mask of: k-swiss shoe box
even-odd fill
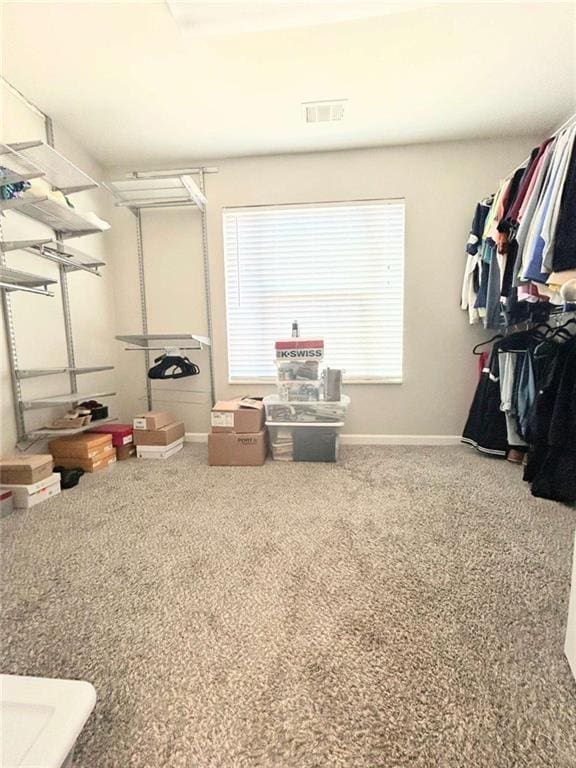
[[[293,338],[285,340],[279,340],[275,342],[275,354],[277,362],[292,360],[298,360],[302,361],[311,360],[322,361],[324,356],[324,340],[317,340],[298,338]]]
[[[185,429],[183,422],[174,422],[154,430],[134,430],[134,444],[137,446],[167,446],[184,437]]]
[[[116,462],[116,449],[110,445],[107,449],[95,455],[91,458],[78,458],[74,457],[62,458],[58,458],[57,462],[57,466],[67,469],[72,469],[79,468],[90,473],[105,469],[112,464]]]
[[[262,401],[249,398],[238,398],[228,401],[218,401],[212,409],[211,418],[212,433],[254,434],[261,431],[264,425],[264,407]]]
[[[136,446],[137,457],[140,459],[167,459],[183,449],[184,438],[180,438],[169,445],[140,445]]]
[[[33,484],[48,478],[52,475],[53,466],[52,455],[41,454],[39,455],[20,455],[7,457],[0,459],[0,483],[5,484]]]
[[[118,461],[123,461],[128,459],[136,455],[136,446],[132,443],[130,444],[116,447],[116,455]]]
[[[13,501],[15,509],[29,509],[61,492],[60,481],[60,474],[54,473],[47,478],[33,484],[20,485],[16,484],[2,487],[0,491],[11,490],[13,495]]]
[[[112,448],[112,436],[109,434],[100,434],[89,432],[73,436],[60,438],[50,441],[49,446],[50,453],[56,458],[58,464],[62,465],[61,458],[91,459],[99,454]]]
[[[265,463],[267,451],[267,437],[266,430],[253,434],[243,433],[239,434],[233,433],[212,433],[208,435],[208,462],[210,466],[259,466]]]
[[[111,424],[99,426],[92,430],[90,430],[90,434],[109,434],[112,438],[112,445],[117,448],[123,446],[129,445],[133,443],[133,427],[129,424],[123,424],[111,423]]]
[[[160,412],[150,411],[145,413],[138,415],[133,418],[133,426],[134,430],[157,430],[176,421],[174,415],[168,412]]]

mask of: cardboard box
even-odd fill
[[[238,398],[228,401],[218,401],[212,409],[211,419],[212,433],[218,433],[256,434],[262,430],[264,425],[264,406],[262,401],[248,398]]]
[[[134,444],[137,446],[167,446],[176,441],[184,437],[185,429],[183,422],[174,422],[158,429],[152,430],[134,430]]]
[[[165,426],[175,422],[175,418],[170,412],[150,411],[145,413],[138,415],[133,418],[133,430],[157,430]]]
[[[258,466],[264,464],[267,453],[267,434],[265,429],[255,434],[214,433],[208,434],[208,462],[210,466]]]
[[[60,481],[60,474],[54,473],[47,478],[36,483],[23,485],[15,484],[1,487],[1,491],[12,490],[14,506],[17,509],[29,509],[61,492]]]
[[[69,469],[80,468],[90,473],[105,469],[110,465],[116,462],[116,449],[111,446],[108,449],[90,458],[78,458],[74,457],[62,458],[57,459],[57,466]]]
[[[0,483],[5,484],[33,484],[50,477],[52,475],[53,465],[52,456],[48,454],[40,454],[36,455],[21,455],[11,456],[0,459]]]
[[[140,445],[136,447],[137,457],[140,459],[167,459],[183,449],[184,438],[181,438],[166,446],[158,445]]]
[[[132,443],[128,445],[118,446],[116,450],[117,461],[123,461],[128,459],[136,455],[136,446]]]
[[[112,423],[110,424],[102,425],[88,432],[92,434],[96,433],[101,434],[109,434],[112,438],[112,445],[116,448],[129,445],[133,443],[133,427],[129,424],[124,424]]]
[[[52,455],[57,461],[57,463],[62,465],[61,458],[67,458],[90,459],[95,457],[96,455],[112,448],[112,437],[108,434],[100,434],[89,432],[72,436],[58,438],[49,442],[49,449]]]

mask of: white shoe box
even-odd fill
[[[60,473],[53,473],[50,477],[36,483],[28,485],[20,484],[4,484],[0,486],[0,490],[11,490],[13,494],[14,506],[17,509],[29,509],[46,500],[61,493],[60,478]]]
[[[157,445],[144,445],[136,447],[138,458],[151,459],[166,459],[172,456],[178,452],[183,448],[184,439],[181,438],[165,446]]]

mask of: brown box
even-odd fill
[[[134,430],[157,430],[167,425],[174,423],[175,419],[174,415],[168,412],[160,412],[151,411],[138,415],[133,418],[133,426]]]
[[[52,475],[53,466],[52,455],[40,454],[38,455],[23,455],[11,456],[0,459],[0,483],[11,484],[33,484],[49,477]]]
[[[98,471],[106,468],[111,464],[116,462],[116,449],[111,447],[90,458],[79,458],[75,457],[61,458],[57,459],[57,466],[69,469],[80,468],[89,473]]]
[[[264,464],[267,453],[267,435],[266,429],[254,434],[218,433],[208,434],[208,462],[210,466],[258,466]]]
[[[261,401],[248,398],[237,398],[227,401],[218,401],[212,409],[211,418],[212,433],[227,433],[250,434],[259,433],[264,427],[264,406]]]
[[[117,460],[120,461],[126,460],[136,455],[136,447],[133,443],[121,446],[117,446],[116,449]]]
[[[185,433],[184,422],[174,422],[158,429],[152,430],[134,430],[134,443],[136,446],[147,445],[168,445],[183,437]]]
[[[109,434],[85,433],[67,437],[63,437],[55,439],[49,442],[49,449],[51,453],[56,459],[65,458],[71,458],[90,459],[102,452],[112,447],[112,436]]]

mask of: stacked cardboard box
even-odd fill
[[[178,422],[170,412],[150,411],[134,417],[133,422],[134,431],[133,436],[138,458],[157,459],[166,459],[178,452],[183,448],[185,429],[183,422]]]
[[[113,446],[111,435],[87,432],[82,434],[54,439],[49,444],[50,451],[57,465],[66,469],[80,468],[87,472],[96,472],[107,468],[116,461],[116,450]]]
[[[53,472],[53,466],[52,455],[20,455],[0,459],[0,494],[2,501],[3,513],[7,512],[10,502],[7,493],[11,493],[11,499],[13,506],[19,509],[28,509],[55,495],[60,494],[60,475]]]
[[[111,423],[97,427],[90,431],[91,434],[97,433],[100,434],[109,434],[112,439],[112,444],[116,450],[117,461],[122,461],[136,455],[136,448],[134,444],[133,433],[133,429],[132,425],[128,424]]]
[[[256,466],[261,465],[265,462],[267,451],[267,437],[264,425],[264,407],[261,401],[248,398],[237,398],[229,401],[218,401],[212,410],[211,419],[212,431],[208,438],[208,461],[210,466]]]

